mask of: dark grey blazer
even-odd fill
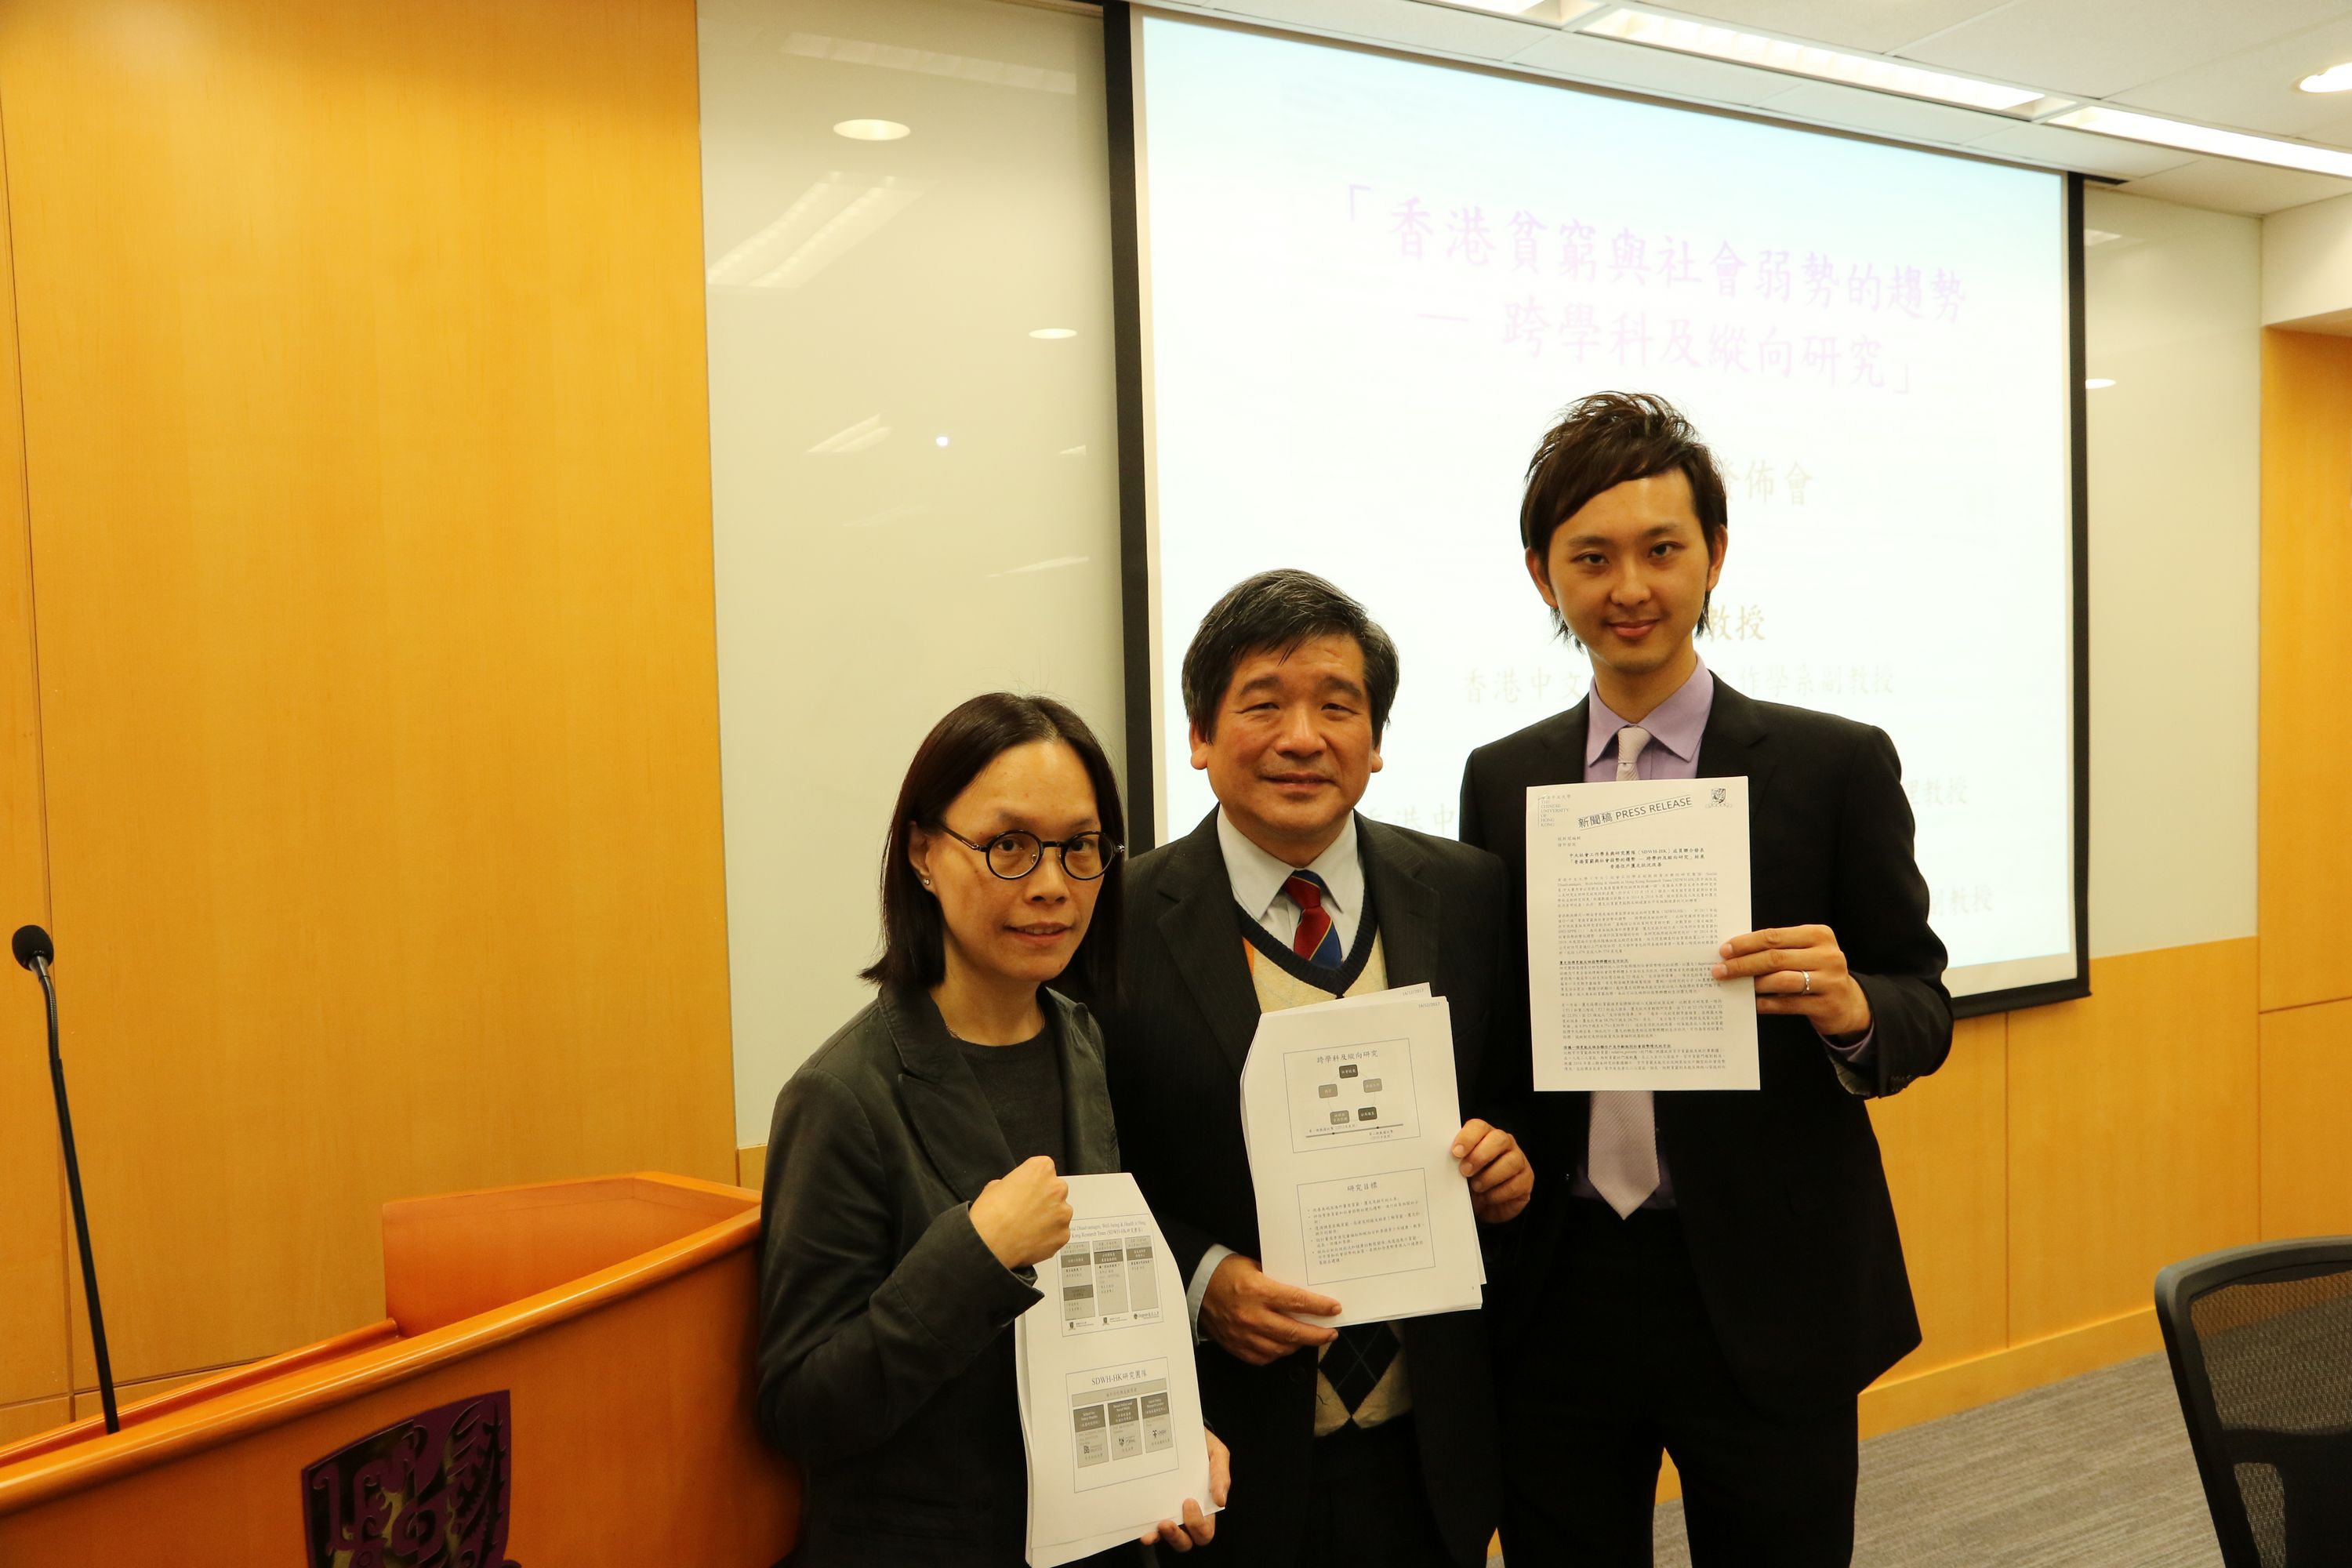
[[[1104,1009],[1113,1094],[1129,1164],[1188,1282],[1212,1242],[1254,1256],[1259,1250],[1255,1199],[1242,1131],[1238,1080],[1262,1013],[1243,952],[1244,934],[1212,814],[1187,836],[1137,858],[1127,871],[1120,995]],[[1492,1095],[1489,1032],[1508,921],[1504,868],[1481,850],[1357,816],[1369,896],[1391,988],[1425,981],[1450,1003],[1458,1089],[1465,1111],[1517,1130]],[[1316,1361],[1308,1350],[1256,1368],[1204,1342],[1197,1353],[1206,1419],[1232,1451],[1234,1494],[1211,1550],[1224,1568],[1282,1568],[1300,1559],[1312,1463]],[[1482,1563],[1499,1512],[1498,1456],[1484,1314],[1460,1311],[1402,1322],[1424,1484],[1444,1540],[1463,1568]],[[1479,1226],[1495,1274],[1496,1235],[1514,1226]]]
[[[1655,1100],[1656,1141],[1669,1168],[1685,1240],[1719,1342],[1745,1391],[1760,1405],[1793,1416],[1845,1402],[1918,1343],[1920,1335],[1881,1158],[1864,1099],[1845,1088],[1808,1021],[1785,1015],[1759,1017],[1760,1090],[1661,1093]],[[1697,759],[1697,776],[1748,779],[1751,824],[1751,930],[1820,921],[1832,927],[1874,1013],[1870,1093],[1890,1095],[1940,1067],[1950,1047],[1953,1011],[1941,979],[1947,951],[1928,925],[1928,891],[1913,858],[1914,824],[1894,746],[1883,731],[1831,714],[1751,700],[1717,679]],[[1583,781],[1588,705],[1584,702],[1471,753],[1460,806],[1462,837],[1496,852],[1510,873],[1511,978],[1505,989],[1521,1008],[1514,1043],[1496,1042],[1526,1072],[1525,801],[1528,787]],[[1584,1092],[1544,1093],[1527,1133],[1540,1173],[1523,1258],[1530,1274],[1561,1232],[1570,1177],[1584,1159],[1591,1101]],[[1512,1356],[1588,1353],[1513,1322],[1497,1330],[1507,1373]]]
[[[887,1564],[926,1568],[1014,1568],[1022,1563],[1027,1483],[1009,1327],[1040,1295],[990,1253],[970,1222],[970,1201],[1014,1163],[986,1098],[927,994],[887,990],[818,1049],[779,1093],[771,1133],[763,1197],[757,1410],[767,1439],[803,1462],[808,1483],[795,1568]],[[1087,1009],[1048,990],[1040,997],[1059,1045],[1070,1173],[1107,1173],[1120,1167],[1099,1033]]]

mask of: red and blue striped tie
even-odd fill
[[[1291,874],[1283,884],[1283,890],[1301,910],[1293,945],[1295,953],[1318,966],[1337,969],[1345,960],[1331,912],[1322,906],[1327,886],[1315,872],[1301,869]]]

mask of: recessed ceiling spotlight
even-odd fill
[[[1045,340],[1064,340],[1076,336],[1076,330],[1061,327],[1045,327],[1031,331],[1028,335],[1034,339]]]
[[[2113,378],[2094,377],[2085,379],[2085,390],[2099,390],[2108,388],[2117,384]]]
[[[941,448],[949,447],[950,443],[950,437],[944,434],[940,434],[935,437],[935,446]]]
[[[2304,78],[2298,84],[2300,90],[2316,94],[2352,91],[2352,60],[2333,66],[2326,70]]]
[[[910,134],[910,127],[899,122],[877,119],[853,119],[835,123],[832,128],[835,133],[848,139],[873,142],[885,142],[901,139]]]

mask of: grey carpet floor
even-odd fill
[[[2153,1354],[1985,1406],[1874,1438],[1861,1447],[1855,1568],[2218,1568],[2221,1561],[2166,1359]],[[1689,1562],[1679,1501],[1659,1508],[1655,1535],[1657,1568],[1685,1568]]]
[[[1865,1442],[1861,1449],[1855,1568],[2220,1568],[2221,1561],[2166,1359],[2154,1354]],[[1658,1508],[1654,1535],[1656,1568],[1689,1568],[1682,1508],[1677,1500]]]

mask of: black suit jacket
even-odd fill
[[[1243,952],[1242,918],[1227,879],[1213,813],[1186,837],[1139,858],[1127,870],[1121,994],[1105,1014],[1112,1094],[1123,1150],[1188,1282],[1212,1243],[1255,1258],[1259,1247],[1255,1202],[1240,1120],[1240,1072],[1262,1014]],[[1425,982],[1449,1001],[1459,1089],[1471,1115],[1489,1110],[1486,1049],[1505,934],[1504,868],[1482,850],[1358,817],[1359,841],[1391,987]],[[1311,1349],[1258,1369],[1205,1341],[1197,1352],[1206,1419],[1233,1450],[1233,1499],[1213,1550],[1226,1566],[1290,1564],[1300,1557],[1301,1492],[1310,1472],[1316,1363]],[[1429,1500],[1454,1561],[1467,1568],[1482,1561],[1500,1509],[1490,1371],[1482,1313],[1465,1312],[1406,1320],[1401,1324]]]
[[[1760,1090],[1662,1092],[1654,1098],[1657,1136],[1710,1321],[1746,1392],[1769,1407],[1797,1415],[1850,1398],[1918,1343],[1919,1331],[1880,1154],[1863,1098],[1845,1087],[1809,1020],[1759,1016]],[[1874,1032],[1867,1090],[1890,1095],[1941,1065],[1948,1052],[1953,1016],[1942,979],[1947,950],[1927,925],[1928,891],[1913,858],[1914,824],[1892,742],[1882,731],[1829,714],[1751,700],[1717,679],[1697,759],[1698,776],[1748,778],[1751,822],[1751,930],[1812,922],[1832,926],[1870,1004]],[[1520,1019],[1511,1048],[1526,1069],[1525,793],[1528,787],[1584,781],[1588,703],[1475,751],[1465,768],[1461,811],[1463,838],[1496,851],[1511,875],[1513,988]],[[1548,1256],[1569,1203],[1567,1184],[1583,1160],[1590,1117],[1586,1093],[1543,1094],[1533,1127],[1539,1194],[1525,1218],[1538,1239],[1528,1254]],[[1508,1353],[1563,1353],[1538,1332],[1515,1332]]]
[[[970,1201],[1014,1163],[985,1095],[927,994],[887,990],[815,1052],[784,1086],[776,1102],[764,1180],[757,1412],[767,1439],[803,1462],[808,1486],[795,1567],[1016,1568],[1023,1562],[1027,1485],[1010,1327],[1040,1293],[1001,1265],[971,1224]],[[1093,1174],[1120,1168],[1098,1030],[1084,1006],[1041,991],[1061,1056],[1068,1172]]]

